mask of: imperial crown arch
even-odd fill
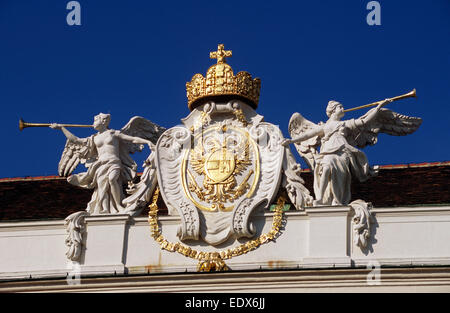
[[[171,128],[162,135],[157,144],[157,158],[158,180],[162,196],[168,207],[169,215],[179,215],[181,220],[177,235],[181,240],[194,239],[202,239],[212,245],[218,245],[232,236],[236,238],[255,236],[255,228],[250,218],[255,209],[266,207],[274,201],[282,180],[282,169],[285,149],[280,143],[284,139],[279,127],[265,121],[255,110],[259,99],[260,79],[253,79],[248,72],[240,72],[235,76],[224,58],[231,56],[231,51],[225,51],[223,45],[219,45],[218,51],[210,54],[211,58],[217,58],[217,63],[208,69],[206,77],[197,74],[186,84],[188,103],[191,113],[181,121],[183,125]]]

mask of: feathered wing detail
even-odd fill
[[[320,136],[315,136],[307,140],[294,144],[297,150],[300,155],[305,161],[312,170],[315,166],[315,158],[318,153],[317,150],[320,144]],[[314,129],[318,127],[318,125],[304,118],[301,114],[296,112],[291,117],[288,128],[289,133],[292,139],[294,139],[300,136],[306,132]]]
[[[140,116],[136,116],[131,118],[129,122],[119,131],[126,135],[143,138],[149,140],[155,145],[158,139],[166,129],[165,128],[154,123]],[[142,150],[142,145],[130,143],[128,143],[127,148],[129,150],[128,153],[132,153]]]
[[[149,140],[155,145],[158,139],[166,129],[140,116],[135,116],[119,131],[122,133],[134,137],[138,137]],[[134,179],[136,174],[137,166],[135,162],[129,155],[137,151],[142,151],[144,145],[140,144],[136,144],[131,142],[125,141],[121,141],[120,146],[120,158],[126,170],[126,175],[125,179],[129,181]]]
[[[72,173],[78,165],[80,163],[84,164],[88,161],[94,161],[98,157],[96,149],[93,143],[93,137],[82,139],[83,143],[82,144],[67,140],[58,167],[58,174],[61,176],[66,177],[72,174]]]
[[[131,142],[122,140],[120,143],[120,158],[124,168],[123,174],[128,182],[128,187],[127,192],[129,196],[122,201],[126,208],[124,212],[134,216],[138,215],[150,200],[157,183],[156,170],[154,162],[156,150],[152,152],[144,163],[144,171],[139,182],[135,184],[133,181],[136,175],[137,165],[130,155],[135,152],[143,149],[143,144],[135,144]],[[129,136],[142,138],[150,140],[154,145],[166,129],[140,116],[135,116],[121,129],[121,133]]]
[[[417,117],[412,117],[400,114],[385,108],[382,108],[375,118],[369,123],[361,127],[353,126],[355,127],[349,127],[349,131],[346,137],[349,144],[359,148],[363,148],[368,145],[373,145],[377,143],[377,138],[379,133],[384,133],[395,136],[402,136],[410,134],[417,130],[422,123],[422,119]],[[371,111],[370,111],[361,117],[363,118],[368,115]],[[350,120],[349,122],[354,122],[354,120]]]

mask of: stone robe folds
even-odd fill
[[[377,171],[370,167],[366,156],[363,152],[352,146],[347,141],[346,136],[346,123],[354,123],[354,119],[347,121],[341,121],[337,123],[329,125],[325,125],[324,129],[325,135],[321,141],[321,148],[320,153],[316,159],[317,165],[314,170],[314,191],[317,197],[320,192],[319,185],[323,167],[328,166],[330,170],[330,176],[326,187],[322,196],[322,201],[324,204],[345,205],[349,203],[351,199],[351,186],[352,174],[360,181],[362,182],[377,174]]]
[[[122,189],[123,183],[132,180],[136,175],[136,165],[127,152],[123,144],[119,140],[119,149],[120,153],[119,158],[115,158],[107,160],[98,160],[97,150],[94,141],[94,135],[84,139],[84,143],[86,148],[85,153],[82,158],[87,160],[85,165],[89,171],[67,177],[67,181],[72,184],[83,188],[94,189],[91,199],[87,206],[86,211],[92,214],[123,212],[124,208],[122,202],[124,195]],[[120,187],[120,202],[115,200],[111,193],[108,177],[114,170],[120,171],[120,175],[118,179],[118,183]]]

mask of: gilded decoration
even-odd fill
[[[205,77],[199,74],[194,75],[188,93],[193,101],[205,95],[212,96],[192,108],[190,114],[181,120],[183,124],[171,128],[162,134],[156,145],[155,166],[157,170],[158,180],[161,195],[168,209],[168,215],[180,216],[180,223],[177,229],[177,236],[181,241],[194,240],[201,240],[213,246],[232,242],[244,237],[253,239],[257,231],[254,213],[266,208],[275,201],[282,178],[282,171],[285,148],[280,144],[283,138],[281,130],[275,125],[264,121],[264,117],[258,114],[255,109],[259,96],[259,79],[253,80],[250,74],[243,72],[234,75],[232,70],[225,60],[232,55],[231,51],[225,50],[223,45],[219,45],[217,51],[211,53],[209,57],[217,59],[217,63],[209,68]],[[216,258],[214,268],[220,268],[222,263]],[[255,100],[252,105],[243,98]]]
[[[187,197],[201,210],[213,212],[218,210],[227,212],[233,210],[234,206],[233,202],[244,195],[248,198],[252,196],[259,178],[259,154],[257,145],[245,129],[229,125],[209,127],[195,136],[193,147],[185,152],[181,169],[183,189]],[[243,177],[238,182],[237,177]]]
[[[261,82],[259,78],[253,79],[249,72],[242,71],[235,75],[230,65],[227,64],[225,58],[232,56],[232,51],[224,49],[224,45],[219,43],[217,51],[210,53],[210,58],[217,59],[217,64],[212,65],[207,71],[206,77],[200,74],[196,74],[192,77],[191,81],[186,83],[186,87],[188,102],[188,106],[191,110],[195,107],[194,102],[205,97],[215,96],[232,95],[245,98],[255,109],[259,101]]]
[[[198,261],[197,267],[197,271],[201,272],[222,271],[230,270],[223,260],[225,260],[245,254],[256,249],[260,246],[274,240],[278,237],[283,226],[283,210],[286,199],[282,196],[279,197],[274,210],[272,223],[270,231],[261,235],[257,238],[232,248],[224,250],[210,252],[198,251],[179,242],[173,243],[164,238],[158,223],[158,206],[157,204],[160,192],[158,186],[153,195],[151,204],[149,206],[149,210],[148,217],[151,235],[154,240],[160,245],[161,249],[171,252],[175,252]]]

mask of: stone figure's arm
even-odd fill
[[[151,150],[154,146],[153,143],[149,140],[143,138],[126,135],[122,133],[118,132],[116,134],[120,139],[131,142],[135,144],[148,144]]]
[[[84,142],[83,140],[74,135],[64,127],[61,125],[56,123],[52,123],[49,127],[53,129],[60,129],[69,141],[81,144],[85,143]]]
[[[376,108],[371,110],[366,114],[360,118],[359,118],[355,120],[355,124],[357,127],[361,127],[369,123],[374,120],[381,108],[382,107],[388,103],[392,102],[394,100],[388,99],[386,99],[380,103]]]
[[[299,136],[295,138],[289,139],[285,139],[282,143],[282,145],[286,146],[292,143],[296,143],[304,141],[311,138],[315,136],[322,136],[324,135],[323,126],[319,126],[315,128],[305,132]]]

